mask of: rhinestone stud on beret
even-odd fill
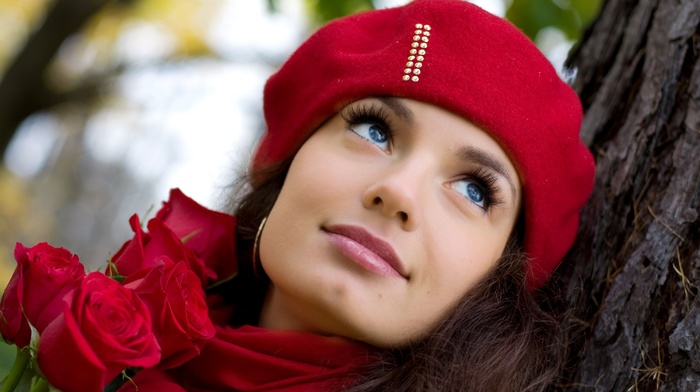
[[[411,43],[411,47],[405,68],[403,72],[404,74],[402,78],[403,81],[410,81],[417,82],[420,80],[418,75],[420,75],[429,40],[430,34],[431,26],[418,23],[414,26],[415,28]]]

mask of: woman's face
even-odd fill
[[[301,330],[356,339],[380,347],[397,347],[421,337],[434,327],[447,310],[493,267],[501,255],[518,216],[521,199],[521,188],[516,169],[498,143],[482,130],[463,118],[439,107],[409,99],[380,98],[361,100],[348,105],[312,135],[295,156],[278,199],[273,207],[261,236],[260,257],[271,284],[261,315],[260,323],[263,327]]]

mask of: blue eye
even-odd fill
[[[389,146],[389,132],[385,130],[382,126],[376,124],[370,123],[360,123],[350,126],[350,130],[351,130],[360,136],[375,144],[384,150],[387,150]]]
[[[468,179],[463,179],[455,183],[454,189],[459,192],[463,194],[467,199],[476,205],[484,209],[488,208],[487,207],[487,200],[488,198],[487,193],[482,186],[472,180]]]

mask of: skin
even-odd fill
[[[261,312],[260,325],[269,328],[298,330],[359,340],[378,347],[399,347],[425,335],[460,298],[493,267],[501,255],[518,216],[521,202],[521,186],[515,167],[499,144],[484,131],[465,119],[442,108],[418,101],[394,98],[371,98],[352,103],[326,122],[308,139],[295,156],[278,199],[274,205],[261,236],[260,257],[271,284]],[[329,233],[337,224],[359,227],[390,244],[400,261],[400,274],[390,268],[386,274],[365,266],[343,251],[333,239],[354,246],[352,241]],[[492,177],[492,206],[479,198],[484,195],[482,183],[472,179],[475,172]],[[355,113],[381,111],[384,122],[361,116],[351,124],[345,121]],[[393,136],[386,135],[382,127],[389,128]]]

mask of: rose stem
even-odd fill
[[[49,390],[49,385],[48,381],[44,378],[42,377],[41,376],[31,388],[30,392],[48,392]]]
[[[7,392],[14,391],[16,387],[19,383],[26,369],[30,359],[30,350],[17,347],[17,354],[12,368],[10,372],[7,376],[4,383],[2,385],[0,392]]]

